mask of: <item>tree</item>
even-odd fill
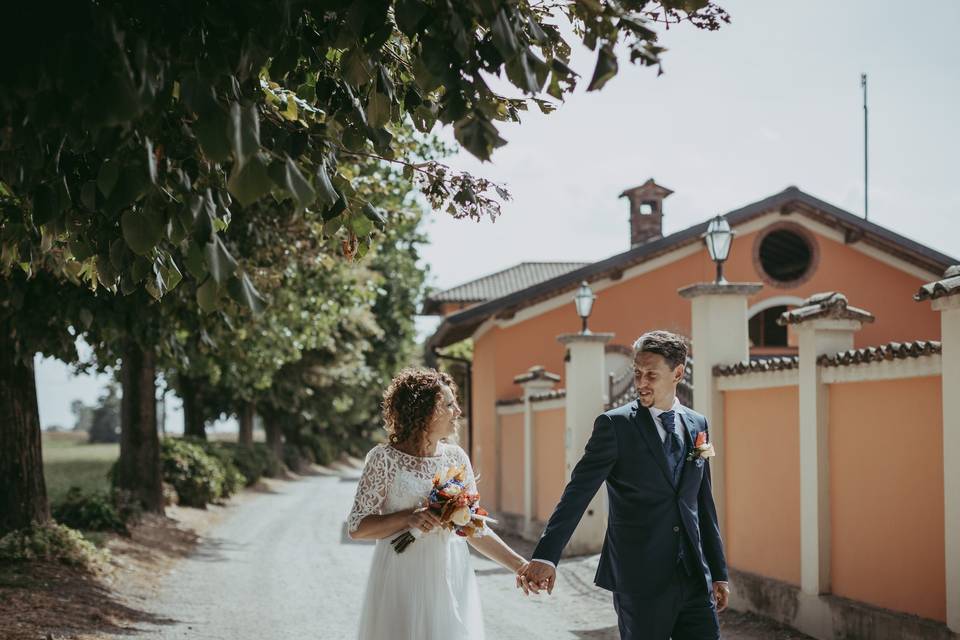
[[[106,392],[99,400],[97,406],[91,408],[91,424],[89,430],[89,443],[119,443],[121,431],[121,402],[116,384],[112,382],[108,387]]]
[[[257,311],[264,304],[246,268],[245,256],[228,251],[223,234],[236,212],[270,199],[285,202],[291,215],[319,221],[348,258],[366,252],[364,239],[388,221],[362,193],[344,168],[363,156],[398,163],[415,179],[431,205],[459,217],[497,216],[504,192],[489,181],[400,154],[392,128],[407,121],[429,133],[437,123],[451,127],[462,146],[484,161],[503,143],[494,122],[514,120],[532,103],[546,112],[576,86],[563,24],[598,55],[588,89],[600,89],[618,70],[613,46],[625,41],[632,61],[658,67],[661,52],[652,23],[688,20],[699,28],[716,29],[728,16],[709,0],[504,2],[488,0],[442,3],[419,0],[326,1],[276,0],[240,4],[223,0],[136,2],[79,0],[49,11],[47,6],[20,2],[5,13],[10,32],[0,43],[0,227],[0,272],[23,298],[41,270],[72,284],[127,295],[140,291],[158,301],[187,279],[199,308],[210,313],[235,301]],[[144,341],[124,336],[124,424],[148,425],[146,397],[157,355],[144,351]],[[45,338],[65,342],[80,325],[52,308]],[[9,415],[33,402],[35,382],[16,386],[17,398],[4,394],[0,415]],[[31,342],[6,324],[6,355],[42,351],[44,342]],[[504,76],[523,97],[500,96],[486,82],[490,75]],[[18,376],[30,373],[9,360],[2,369]],[[121,467],[132,471],[135,463],[122,455]],[[28,408],[19,424],[35,424]],[[31,280],[12,279],[14,270]],[[141,438],[123,440],[136,447]]]

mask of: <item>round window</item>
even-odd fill
[[[780,228],[772,231],[764,236],[760,243],[759,250],[759,261],[763,270],[769,278],[780,283],[790,283],[801,279],[808,273],[812,265],[814,250],[807,238],[796,231],[789,229]]]

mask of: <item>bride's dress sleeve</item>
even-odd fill
[[[464,466],[466,474],[465,489],[470,493],[477,493],[477,488],[476,479],[469,456],[467,454],[462,448],[457,447],[455,453],[458,464]],[[481,498],[481,504],[483,502]]]
[[[386,497],[387,489],[392,481],[395,474],[395,467],[385,446],[377,446],[368,453],[355,496],[354,503],[347,519],[348,530],[351,534],[357,530],[362,520],[369,515],[379,515]]]

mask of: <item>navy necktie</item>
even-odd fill
[[[683,455],[683,444],[675,429],[675,421],[676,415],[673,409],[660,414],[660,419],[663,427],[666,433],[663,443],[664,452],[666,456],[673,481],[675,485],[677,480],[677,475]]]

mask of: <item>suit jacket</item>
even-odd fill
[[[649,410],[636,401],[601,414],[596,420],[584,454],[577,464],[532,556],[556,564],[590,501],[605,480],[608,493],[608,524],[595,581],[603,589],[645,597],[661,593],[675,574],[680,545],[694,557],[693,566],[702,568],[707,590],[712,581],[727,581],[727,570],[711,488],[709,460],[684,461],[678,484],[672,481],[659,434]],[[687,433],[687,452],[692,450],[697,434],[709,430],[705,417],[685,407],[679,407],[678,417]]]

